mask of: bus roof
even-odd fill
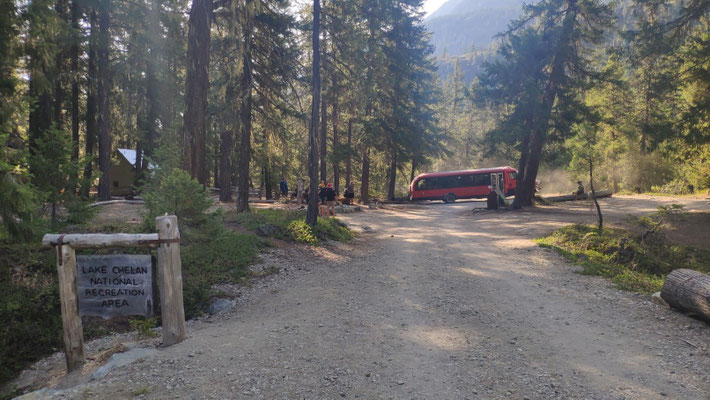
[[[468,170],[452,171],[447,171],[428,173],[424,173],[417,176],[414,180],[416,180],[425,177],[451,176],[468,174],[487,173],[499,172],[516,171],[515,169],[509,166],[503,166],[499,167]]]

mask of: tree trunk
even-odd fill
[[[90,33],[88,57],[87,68],[87,89],[86,112],[85,141],[85,155],[88,160],[84,170],[84,185],[82,188],[82,193],[83,197],[88,198],[90,194],[91,183],[93,171],[93,158],[98,129],[97,122],[97,70],[96,66],[97,48],[97,33],[98,31],[96,11],[92,9],[90,15]]]
[[[219,200],[222,202],[232,202],[232,183],[231,178],[232,173],[231,164],[231,159],[232,149],[234,145],[233,142],[233,132],[229,129],[225,129],[221,134],[221,141],[219,186],[220,188]]]
[[[67,37],[61,34],[56,38],[63,42],[58,43],[58,50],[55,57],[55,67],[54,82],[55,86],[54,91],[54,121],[56,129],[61,130],[64,128],[64,121],[62,113],[66,91],[65,90],[63,79],[63,74],[65,73],[66,51],[65,43],[62,41]],[[65,22],[68,20],[67,15],[67,5],[66,0],[58,0],[55,5],[55,10],[58,18]]]
[[[263,184],[265,192],[265,197],[267,201],[273,199],[272,184],[272,175],[269,163],[268,158],[267,159],[264,166],[264,184]]]
[[[542,158],[542,148],[545,142],[542,136],[547,134],[546,133],[537,131],[532,133],[532,136],[530,140],[530,153],[527,158],[527,164],[525,167],[525,177],[523,181],[522,196],[521,201],[523,207],[528,207],[533,205],[533,199],[535,196],[535,182],[537,178],[537,173],[540,168],[540,161]]]
[[[249,169],[251,153],[252,107],[252,88],[253,84],[252,69],[252,36],[253,0],[246,0],[244,10],[244,21],[242,21],[243,44],[242,59],[242,71],[240,89],[240,135],[238,169],[237,202],[237,212],[247,212],[249,209],[248,205],[249,185]]]
[[[321,97],[321,127],[320,132],[321,136],[320,141],[320,179],[324,182],[328,182],[327,175],[327,106],[326,95],[327,91],[323,88],[323,93]],[[327,47],[327,29],[323,29],[323,44],[321,47],[323,51],[322,59],[325,61],[321,63],[321,69],[322,87],[326,87],[327,81],[325,55]],[[323,0],[323,4],[322,8],[325,8],[325,0]],[[325,21],[325,16],[323,15],[324,23]]]
[[[366,147],[363,152],[362,170],[361,189],[361,203],[366,205],[369,204],[369,180],[370,170],[369,172],[370,165],[370,161],[369,156],[370,152],[370,148]]]
[[[532,206],[536,183],[536,179],[542,155],[542,150],[546,141],[550,123],[550,117],[562,82],[565,76],[565,64],[570,52],[568,48],[574,29],[575,22],[578,11],[573,1],[569,1],[565,14],[561,33],[556,43],[557,51],[551,62],[550,72],[545,86],[539,111],[531,119],[531,130],[528,155],[521,151],[521,165],[524,157],[526,157],[522,180],[518,179],[515,199],[513,206],[517,208]]]
[[[152,0],[149,18],[148,28],[149,36],[148,45],[149,57],[147,62],[146,75],[146,88],[147,110],[146,125],[141,145],[143,151],[142,164],[138,171],[144,171],[149,168],[148,157],[152,156],[158,134],[158,120],[160,116],[160,106],[161,98],[160,93],[159,80],[157,72],[159,63],[159,58],[164,45],[160,43],[161,35],[158,28],[160,23],[160,0]]]
[[[213,183],[214,187],[219,187],[219,167],[220,159],[218,151],[215,144],[215,153],[213,156]]]
[[[321,135],[320,142],[320,180],[328,183],[327,174],[327,107],[325,97],[321,97],[321,126],[320,131]]]
[[[29,149],[30,155],[34,155],[36,152],[37,141],[43,137],[46,131],[50,128],[53,116],[52,117],[51,97],[48,91],[40,88],[33,76],[30,72],[29,92],[32,99],[37,99],[35,107],[31,108],[29,116]],[[47,73],[44,67],[40,74]]]
[[[518,166],[518,170],[516,180],[515,200],[513,204],[514,208],[522,208],[523,188],[522,183],[525,177],[525,169],[527,165],[527,158],[529,154],[529,147],[530,135],[526,135],[521,144],[520,154],[520,158]]]
[[[412,162],[409,182],[411,186],[411,184],[414,180],[416,172],[417,166],[417,162],[415,158]]]
[[[184,169],[190,173],[192,177],[202,184],[207,186],[206,147],[207,96],[209,87],[208,66],[209,68],[210,23],[212,8],[212,0],[194,0],[190,9],[187,57],[187,70],[185,96],[185,112],[183,118]]]
[[[397,159],[398,157],[396,149],[392,149],[391,161],[389,169],[388,190],[388,200],[395,200],[396,177],[397,173]]]
[[[590,189],[592,198],[597,210],[598,218],[598,230],[601,232],[603,229],[603,217],[601,209],[597,199],[593,181],[593,162],[590,158],[589,163]]]
[[[677,269],[667,275],[661,292],[661,297],[672,307],[698,317],[706,321],[710,322],[710,276],[697,271],[686,269]]]
[[[98,190],[99,200],[104,201],[111,199],[111,186],[109,173],[111,149],[110,128],[110,111],[109,94],[110,90],[109,59],[109,53],[110,39],[109,35],[110,13],[110,0],[104,0],[100,2],[99,17],[98,66],[98,119],[99,141],[99,169],[101,173]]]
[[[79,106],[79,40],[81,34],[79,22],[81,13],[77,0],[73,0],[71,6],[72,45],[71,46],[71,80],[72,84],[71,91],[71,114],[72,136],[72,154],[71,159],[75,161],[79,156],[79,129],[80,125]]]
[[[143,163],[143,155],[142,142],[140,139],[136,141],[136,149],[135,147],[136,154],[135,169],[134,186],[138,187],[142,181],[144,176],[142,167]]]
[[[313,0],[313,22],[312,45],[313,56],[312,73],[312,94],[311,119],[309,129],[309,143],[310,147],[309,158],[309,191],[306,221],[312,228],[316,226],[318,214],[317,196],[318,186],[318,129],[320,96],[321,92],[320,71],[319,27],[320,23],[320,0]]]
[[[347,149],[346,170],[346,187],[350,186],[352,182],[352,117],[348,120],[347,143]]]
[[[338,109],[338,105],[337,100],[334,100],[332,107],[332,114],[333,136],[333,153],[334,157],[333,172],[333,183],[334,189],[336,193],[340,193],[339,183],[340,179],[340,169],[339,160],[335,152],[338,147],[339,143],[338,122],[339,122]]]

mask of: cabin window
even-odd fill
[[[119,186],[119,181],[113,181],[113,186],[114,188],[118,188]]]

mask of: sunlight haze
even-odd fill
[[[426,17],[430,15],[445,3],[446,3],[447,0],[425,0],[423,6]]]

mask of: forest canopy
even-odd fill
[[[220,188],[221,201],[237,201],[238,212],[248,210],[249,188],[262,188],[269,199],[283,176],[290,182],[307,177],[315,159],[318,180],[332,182],[337,192],[354,183],[362,201],[406,196],[411,179],[419,172],[510,164],[521,170],[517,207],[532,204],[532,186],[541,172],[562,168],[574,176],[586,176],[591,162],[598,185],[620,190],[686,193],[710,187],[710,43],[707,0],[602,1],[598,0],[542,0],[529,3],[490,49],[452,59],[441,78],[418,0],[372,0],[293,2],[286,0],[29,0],[0,0],[0,200],[0,214],[6,235],[27,236],[27,224],[57,219],[56,210],[78,201],[111,199],[110,166],[118,148],[135,150],[135,193],[166,174],[154,172],[182,169],[203,186]]]

